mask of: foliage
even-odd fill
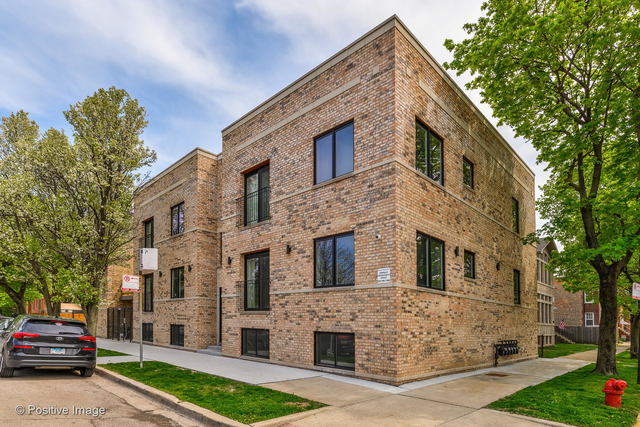
[[[98,348],[97,353],[97,357],[105,357],[124,356],[128,356],[127,354],[116,351],[100,348]]]
[[[581,352],[593,350],[597,349],[597,345],[587,344],[570,344],[560,343],[552,346],[545,347],[541,355],[545,358],[555,358],[565,356],[576,353]]]

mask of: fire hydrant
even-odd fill
[[[627,387],[627,382],[623,380],[617,380],[611,377],[605,384],[603,391],[605,394],[605,405],[618,408],[622,407],[622,396],[624,393],[624,391]]]

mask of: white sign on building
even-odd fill
[[[140,283],[139,276],[127,275],[123,275],[122,284],[122,291],[128,292],[129,291],[139,291]]]
[[[640,300],[640,283],[636,283],[633,283],[632,292],[632,298],[635,299]]]
[[[377,279],[378,283],[389,283],[391,280],[391,269],[389,268],[382,268],[377,270]]]
[[[158,270],[158,248],[141,248],[139,254],[139,259],[140,261],[139,266],[139,270]]]

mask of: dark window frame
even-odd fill
[[[171,215],[170,223],[171,233],[172,236],[177,235],[184,233],[185,217],[184,201],[171,207],[170,211]],[[174,224],[174,214],[178,216],[177,220],[177,224]]]
[[[356,359],[356,346],[355,333],[349,332],[337,332],[315,331],[314,334],[314,364],[317,366],[329,367],[331,368],[351,371],[355,371]],[[353,340],[353,354],[354,368],[337,365],[339,356],[337,341],[338,335],[348,335],[352,336]],[[334,364],[321,363],[319,359],[320,357],[319,344],[318,335],[325,334],[330,335],[333,342],[334,347],[336,350],[334,356]]]
[[[152,217],[143,222],[144,228],[144,236],[143,240],[145,248],[154,248],[154,218]]]
[[[256,252],[244,255],[244,311],[266,311],[270,310],[270,298],[269,294],[270,290],[270,253],[269,249],[264,251]],[[262,257],[267,257],[267,266],[268,266],[266,279],[260,278],[259,281],[259,300],[257,308],[248,308],[247,303],[247,288],[248,282],[247,261],[254,258],[260,258]]]
[[[464,277],[467,278],[472,279],[476,279],[476,253],[471,251],[465,250],[464,249],[463,258],[463,263]],[[470,277],[467,273],[467,269],[466,268],[467,264],[466,262],[466,258],[469,254],[470,255],[472,260],[471,267],[472,271]]]
[[[142,340],[145,342],[153,342],[153,323],[142,323]]]
[[[184,274],[184,266],[173,268],[170,271],[170,283],[171,299],[179,299],[184,298],[185,279]],[[177,292],[175,292],[174,276],[174,272],[182,271],[181,278],[182,278],[181,283],[176,284],[178,285]]]
[[[516,305],[520,305],[521,303],[521,278],[520,271],[516,269],[513,269],[513,282],[514,304]]]
[[[416,232],[416,256],[420,256],[417,250],[417,243],[419,237],[427,239],[427,243],[425,263],[427,269],[426,274],[426,283],[422,284],[418,280],[417,262],[418,260],[416,257],[416,284],[420,287],[442,291],[446,290],[446,246],[445,241],[426,234],[419,231]],[[442,247],[442,269],[441,273],[442,279],[442,288],[434,287],[432,283],[431,242],[434,241],[441,243]]]
[[[427,139],[426,144],[428,145],[424,147],[425,157],[425,169],[424,173],[418,166],[417,155],[415,163],[416,170],[434,182],[438,183],[444,187],[445,181],[444,149],[444,139],[428,125],[418,118],[415,118],[415,127],[419,126],[423,128],[427,135]],[[428,146],[430,138],[429,139],[429,134],[435,137],[440,143],[440,180],[433,178],[433,170],[432,172],[433,165],[430,158]],[[415,149],[418,143],[416,134]]]
[[[512,231],[518,234],[520,233],[520,207],[519,200],[512,196],[511,211],[512,227]]]
[[[170,345],[184,347],[184,324],[170,324]]]
[[[475,170],[474,163],[467,158],[463,156],[463,184],[472,189],[476,188],[475,187]],[[465,166],[468,166],[470,169],[470,183],[466,182],[465,175]]]
[[[244,207],[243,211],[244,219],[244,226],[256,224],[270,219],[270,164],[267,163],[244,174]],[[248,221],[248,203],[249,197],[256,197],[258,201],[257,204],[257,217],[255,221]],[[258,175],[258,190],[251,193],[247,193],[247,189],[248,179],[254,175]],[[262,185],[265,169],[269,181],[269,185],[265,186]]]
[[[314,251],[313,255],[314,265],[314,288],[327,288],[351,286],[355,286],[355,233],[352,231],[333,235],[315,238],[313,242]],[[353,236],[354,250],[353,264],[354,272],[354,283],[346,284],[337,284],[337,248],[336,239],[342,237],[349,235]],[[332,275],[332,285],[317,286],[317,242],[320,241],[328,240],[332,239],[333,256]]]
[[[268,359],[270,358],[270,332],[268,329],[250,328],[241,328],[241,354],[245,356],[255,357],[259,358]],[[267,343],[267,355],[258,354],[258,333],[266,333]],[[255,343],[254,348],[256,349],[255,353],[251,353],[247,350],[248,346],[248,342],[247,342],[249,338],[255,338]],[[253,337],[249,337],[249,334],[254,334]]]
[[[314,161],[313,162],[313,183],[314,185],[329,181],[338,177],[346,175],[353,172],[355,165],[355,121],[352,119],[314,137],[313,154]],[[340,175],[336,175],[336,133],[348,126],[352,126],[352,137],[353,143],[352,150],[353,154],[351,170]],[[331,177],[322,181],[317,181],[317,141],[329,134],[332,134],[332,170]]]
[[[153,298],[154,276],[152,272],[151,274],[147,274],[143,276],[143,285],[144,283],[143,290],[143,312],[153,312]],[[150,278],[150,284],[147,282]]]

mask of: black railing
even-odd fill
[[[245,195],[244,200],[244,225],[251,225],[265,220],[269,218],[270,212],[269,205],[270,191],[270,187],[265,187],[254,192]]]
[[[263,279],[255,280],[244,280],[244,310],[269,310],[269,281],[268,277]]]

